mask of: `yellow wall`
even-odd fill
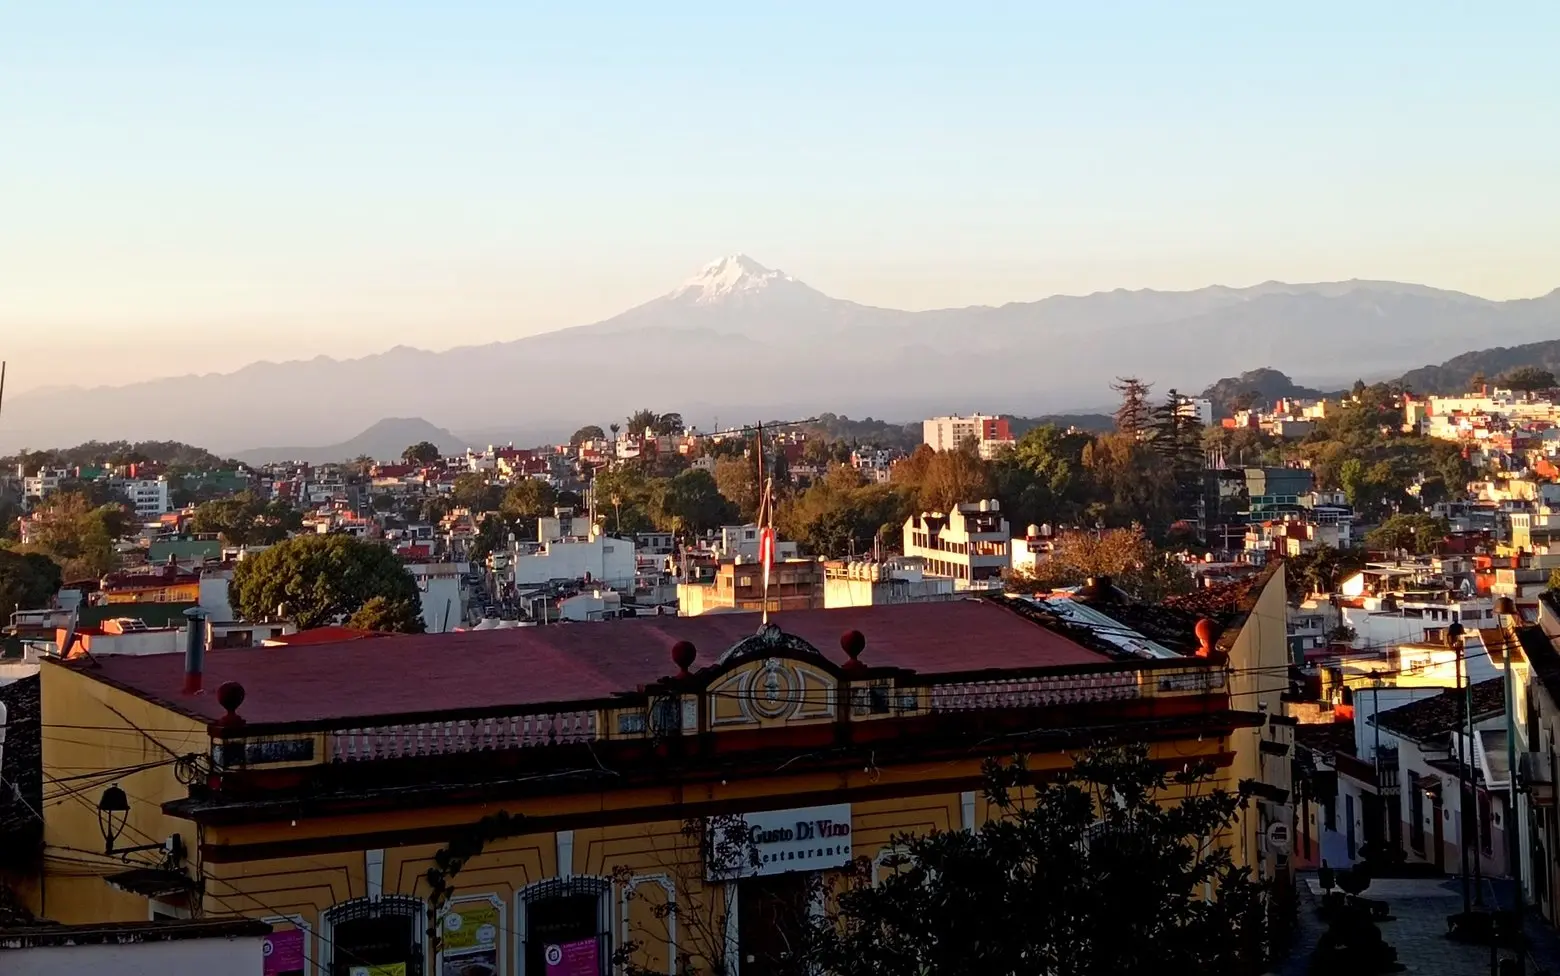
[[[151,588],[127,589],[105,593],[105,602],[110,604],[198,602],[199,596],[199,582]]]
[[[193,859],[198,845],[195,827],[189,821],[163,816],[161,802],[187,793],[177,780],[172,760],[175,756],[207,753],[211,744],[204,725],[52,662],[45,662],[41,678],[42,760],[44,773],[45,879],[32,910],[59,921],[135,921],[149,918],[146,899],[112,889],[102,876],[148,865],[160,859],[156,852],[106,857],[97,814],[97,803],[107,785],[117,783],[129,797],[130,813],[116,846],[125,847],[162,842],[177,833]],[[153,764],[152,768],[131,772],[116,771]]]
[[[1280,564],[1267,580],[1229,650],[1231,708],[1244,711],[1257,711],[1264,705],[1269,715],[1284,715],[1286,706],[1281,697],[1288,685],[1287,601],[1284,566]],[[1264,736],[1264,728],[1236,729],[1231,738],[1231,750],[1237,755],[1229,775],[1234,784],[1250,779],[1289,789],[1288,763],[1266,763],[1266,777],[1259,743]],[[1265,864],[1258,848],[1259,819],[1257,802],[1251,802],[1243,812],[1241,828],[1234,839],[1236,862],[1255,868],[1261,864],[1267,877],[1272,877],[1273,863],[1270,857]],[[1281,776],[1282,782],[1272,782]]]

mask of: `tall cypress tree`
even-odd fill
[[[1121,395],[1121,403],[1116,413],[1116,424],[1118,432],[1142,439],[1148,435],[1153,413],[1147,402],[1151,386],[1134,377],[1118,377],[1116,382],[1110,387]]]

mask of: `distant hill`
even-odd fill
[[[1500,375],[1520,366],[1538,366],[1560,374],[1560,339],[1507,347],[1497,347],[1464,353],[1447,360],[1439,365],[1428,365],[1405,373],[1395,382],[1420,395],[1438,394],[1445,395],[1467,392],[1472,377],[1481,373],[1490,381],[1496,380]]]
[[[1220,379],[1205,389],[1201,395],[1212,401],[1216,418],[1230,416],[1243,400],[1259,405],[1271,403],[1282,398],[1318,399],[1326,395],[1323,391],[1301,386],[1293,382],[1288,375],[1273,368],[1264,367],[1244,372],[1237,376]]]
[[[1074,428],[1092,433],[1105,433],[1115,430],[1115,419],[1112,415],[1101,413],[1077,413],[1075,414],[1056,414],[1037,417],[1013,417],[1010,421],[1011,431],[1015,438],[1020,438],[1030,430],[1042,426],[1051,425],[1065,429]]]
[[[468,445],[449,431],[438,427],[420,418],[388,418],[379,421],[353,438],[338,444],[308,447],[270,447],[238,452],[238,459],[252,465],[281,461],[302,461],[313,464],[340,462],[366,455],[382,462],[396,460],[408,446],[425,441],[433,442],[445,455],[465,451]]]
[[[259,443],[293,444],[340,439],[384,416],[420,416],[453,429],[509,427],[564,436],[584,423],[606,426],[640,407],[679,412],[692,424],[811,416],[822,403],[839,412],[907,420],[971,410],[1034,417],[1099,403],[1116,376],[1138,376],[1159,391],[1195,389],[1256,362],[1281,364],[1290,376],[1387,376],[1464,351],[1471,336],[1494,335],[1516,344],[1560,337],[1560,292],[1529,300],[1497,301],[1417,285],[1377,281],[1211,287],[1181,293],[1121,290],[991,306],[913,311],[871,307],[826,295],[791,276],[735,254],[710,264],[673,291],[602,322],[506,341],[434,352],[398,347],[347,361],[324,357],[243,366],[232,372],[145,381],[119,387],[25,392],[7,400],[0,426],[0,450],[94,439],[177,439],[223,452]]]

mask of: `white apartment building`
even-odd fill
[[[951,416],[931,418],[923,422],[923,443],[937,451],[955,450],[971,438],[975,440],[981,457],[989,459],[1004,447],[1015,444],[1007,419],[999,416],[973,414],[969,417]]]
[[[956,590],[1001,588],[1003,572],[1010,567],[1011,547],[1010,527],[1000,513],[998,500],[992,499],[958,505],[949,513],[934,512],[911,516],[906,520],[903,531],[903,552],[906,557],[922,557],[927,574],[952,578]]]
[[[1213,426],[1214,420],[1214,411],[1211,399],[1181,395],[1178,399],[1177,414],[1183,417],[1190,418],[1202,426],[1209,427]]]
[[[169,483],[165,477],[154,479],[125,480],[121,484],[121,488],[138,518],[155,518],[171,511]]]
[[[24,496],[30,499],[40,499],[57,490],[61,482],[69,476],[68,470],[64,468],[45,469],[40,468],[35,475],[27,476],[19,465],[18,474],[22,477]]]
[[[561,521],[570,518],[569,510],[562,510],[556,515],[538,519],[540,544],[512,542],[507,571],[511,580],[518,586],[541,584],[556,580],[583,580],[631,590],[635,581],[637,565],[634,540],[602,535],[599,525],[592,525],[581,515],[573,525]]]
[[[759,558],[759,534],[760,526],[755,523],[723,526],[718,530],[718,539],[712,542],[711,551],[719,559],[739,559],[746,562],[756,562]],[[798,544],[793,541],[784,541],[776,539],[774,558],[776,562],[799,558]]]

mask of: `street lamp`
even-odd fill
[[[97,814],[100,831],[104,839],[105,855],[118,855],[126,861],[131,853],[156,850],[166,852],[171,859],[179,857],[180,843],[176,834],[168,842],[126,847],[115,847],[116,842],[126,828],[130,808],[127,794],[116,783],[106,788],[98,801]]]

